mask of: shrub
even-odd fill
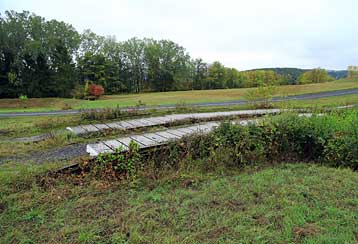
[[[90,95],[95,97],[97,99],[102,95],[104,94],[104,88],[100,85],[91,84],[90,86],[89,84],[89,93]]]
[[[313,69],[302,74],[298,79],[299,84],[320,83],[323,82],[331,81],[335,80],[332,76],[328,75],[327,71],[323,69],[319,68],[315,69]]]
[[[266,149],[265,145],[268,145],[266,141],[265,130],[266,128],[258,126],[252,124],[247,126],[233,125],[229,123],[223,123],[218,129],[214,131],[214,141],[216,147],[231,148],[233,157],[232,158],[232,165],[234,166],[252,164],[263,163],[266,159]]]
[[[217,147],[223,147],[230,148],[236,157],[233,158],[238,165],[260,163],[270,160],[278,161],[302,160],[319,161],[329,165],[340,166],[348,166],[354,169],[358,169],[358,111],[343,113],[332,113],[324,116],[300,117],[295,114],[288,114],[277,116],[268,121],[258,125],[252,125],[245,127],[239,125],[223,124],[213,132],[214,138],[212,143]]]
[[[72,97],[78,99],[85,99],[86,97],[85,91],[85,87],[83,85],[77,84],[73,90],[71,92]]]
[[[27,103],[28,99],[27,95],[20,95],[19,97],[20,103],[24,109],[25,108],[27,107]]]
[[[194,107],[182,100],[178,101],[175,105],[175,112],[177,113],[181,113],[185,112],[187,113],[192,112],[194,111]]]
[[[82,120],[101,120],[116,119],[122,117],[122,112],[120,107],[119,109],[118,105],[116,108],[112,108],[96,109],[83,110],[80,115]]]
[[[73,108],[70,104],[66,103],[65,103],[61,105],[61,109],[64,110],[69,110]]]
[[[74,98],[79,99],[88,99],[93,100],[97,99],[102,95],[104,94],[104,89],[101,85],[89,84],[89,81],[87,81],[84,86],[79,84],[75,86],[71,93]]]
[[[94,169],[94,173],[98,175],[99,174],[107,177],[108,174],[117,178],[123,178],[121,177],[131,178],[135,178],[139,169],[142,167],[141,161],[141,157],[139,153],[139,146],[135,142],[131,141],[129,145],[129,149],[124,153],[122,152],[123,148],[116,149],[115,153],[104,153],[99,155],[96,159]]]
[[[139,109],[139,108],[147,106],[146,105],[146,104],[140,100],[135,104],[135,107]]]
[[[340,166],[347,166],[353,168],[354,170],[358,170],[358,134],[355,134],[355,136],[348,136],[341,133],[337,133],[330,139],[327,142],[324,149],[324,161],[333,166],[339,167]]]
[[[264,84],[260,84],[259,87],[248,90],[245,95],[245,99],[256,108],[271,108],[272,106],[272,99],[276,92],[277,88],[275,86]]]
[[[152,113],[155,111],[142,110],[137,108],[129,109],[126,110],[118,106],[114,108],[93,109],[83,110],[80,115],[81,116],[81,120],[106,120],[122,118],[132,118],[134,117],[147,115]]]

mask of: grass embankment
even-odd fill
[[[184,102],[188,104],[193,103],[216,102],[239,100],[243,99],[248,90],[256,88],[243,88],[239,89],[230,89],[208,90],[185,91],[135,94],[125,95],[119,95],[103,96],[100,100],[94,101],[54,98],[38,98],[28,99],[26,109],[23,108],[23,104],[17,99],[0,99],[0,112],[46,111],[68,109],[83,109],[96,108],[115,107],[117,106],[122,107],[135,106],[140,101],[148,106],[157,105],[163,105],[183,103]],[[302,94],[338,90],[354,88],[358,88],[358,82],[350,80],[338,80],[338,81],[304,85],[294,85],[278,86],[276,95],[281,96]]]
[[[232,243],[356,243],[358,239],[358,200],[358,190],[356,186],[358,174],[348,169],[337,169],[305,164],[291,164],[258,170],[205,173],[195,172],[172,172],[161,178],[144,180],[129,184],[122,182],[108,182],[99,180],[88,182],[82,185],[75,185],[59,179],[53,186],[43,188],[34,183],[34,175],[43,170],[42,166],[16,165],[0,165],[0,243],[7,243]]]
[[[56,178],[41,173],[59,166],[55,164],[36,165],[7,163],[0,166],[0,242],[11,243],[202,243],[356,243],[358,239],[358,200],[358,174],[348,169],[329,168],[306,163],[312,161],[326,165],[358,169],[357,111],[344,112],[340,111],[321,116],[302,117],[292,114],[286,114],[268,119],[257,125],[243,126],[225,123],[212,133],[185,138],[149,155],[140,157],[135,146],[125,154],[104,154],[96,159],[83,161],[76,175],[61,175]],[[286,164],[292,162],[306,162],[299,164]]]

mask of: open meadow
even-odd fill
[[[180,91],[168,92],[142,93],[138,94],[118,95],[110,95],[104,96],[98,100],[92,101],[75,99],[53,98],[31,98],[27,100],[25,104],[18,99],[0,99],[0,112],[21,112],[25,111],[29,112],[40,111],[63,110],[72,109],[82,109],[123,107],[127,107],[139,105],[153,106],[160,105],[177,105],[199,103],[236,101],[239,100],[245,100],[245,93],[256,88],[241,88],[239,89],[227,89],[205,90]],[[275,96],[284,96],[304,94],[349,89],[358,88],[358,80],[337,80],[337,81],[314,84],[298,85],[292,85],[278,86],[275,92]]]

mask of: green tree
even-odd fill
[[[277,90],[275,86],[270,85],[268,84],[262,83],[256,88],[254,88],[247,91],[245,95],[245,99],[256,108],[268,108],[272,107],[272,99],[274,95],[275,95]]]
[[[239,77],[239,71],[237,69],[233,68],[225,68],[225,87],[228,88],[234,88],[239,87],[239,82],[240,84]]]
[[[311,70],[304,73],[299,77],[299,84],[318,83],[330,81],[333,81],[334,79],[333,77],[329,76],[326,70],[320,68],[316,68],[316,69]]]
[[[43,18],[25,11],[21,13],[13,11],[6,11],[4,17],[1,17],[0,54],[2,66],[0,71],[1,87],[0,96],[14,97],[23,94],[27,94],[32,97],[53,96],[68,96],[75,83],[76,77],[75,66],[72,57],[77,49],[79,44],[78,34],[72,26],[55,20],[47,21]]]
[[[297,69],[265,69],[240,72],[233,68],[226,67],[217,61],[208,66],[201,58],[193,60],[182,46],[169,40],[158,40],[133,38],[123,42],[119,42],[112,36],[106,37],[98,35],[90,30],[86,30],[80,35],[71,25],[55,20],[48,20],[25,11],[20,13],[13,11],[6,11],[4,16],[0,16],[0,97],[17,97],[22,94],[26,94],[30,97],[60,96],[65,97],[72,93],[80,97],[87,81],[103,86],[107,94],[128,93],[137,93],[145,91],[164,91],[198,89],[210,89],[244,87],[255,87],[264,84],[268,85],[285,84],[292,81],[286,81],[302,71]],[[320,82],[331,78],[322,75],[321,70],[314,70],[307,74],[302,75],[302,82]],[[289,79],[287,75],[292,75]]]
[[[210,89],[215,89],[224,88],[225,84],[225,67],[220,62],[216,61],[215,60],[208,68],[207,87],[205,88]]]
[[[206,85],[205,82],[207,81],[208,71],[208,64],[204,62],[202,62],[204,61],[200,58],[193,60],[194,71],[193,84],[193,88],[196,89],[205,89]]]

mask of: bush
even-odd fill
[[[108,177],[108,175],[118,178],[135,178],[139,169],[142,167],[141,161],[141,157],[139,153],[139,146],[135,142],[131,141],[129,145],[129,149],[124,153],[122,152],[122,148],[118,148],[115,153],[104,153],[99,155],[96,159],[93,172],[97,175]]]
[[[65,102],[62,106],[61,104],[61,109],[64,110],[69,110],[73,108],[70,104],[66,103]]]
[[[344,135],[339,133],[335,135],[329,140],[328,140],[326,145],[324,149],[324,158],[327,163],[333,166],[345,166],[353,168],[354,170],[358,170],[358,156],[357,158],[358,152],[358,134],[354,137]]]
[[[89,94],[97,99],[102,95],[104,94],[104,88],[100,85],[91,84],[90,86],[89,84]]]
[[[72,91],[71,94],[73,98],[80,99],[84,99],[86,98],[85,91],[85,87],[79,84],[78,83]]]
[[[301,75],[298,79],[299,84],[319,83],[324,82],[336,80],[334,78],[329,75],[328,75],[327,71],[323,69],[318,68],[306,72]]]
[[[25,108],[27,107],[27,103],[28,99],[27,95],[20,95],[19,97],[20,103],[24,109]]]
[[[272,99],[275,94],[277,89],[276,87],[271,85],[261,84],[259,87],[248,90],[245,95],[245,99],[256,108],[271,108],[272,106]]]
[[[328,165],[341,166],[348,166],[354,169],[358,169],[358,111],[343,113],[332,113],[324,116],[300,117],[295,114],[289,114],[277,116],[259,125],[251,125],[246,127],[224,123],[214,131],[212,142],[218,149],[220,147],[231,148],[232,153],[236,156],[232,159],[238,165],[252,164],[261,163],[267,161],[295,161],[300,160],[319,161]]]
[[[83,110],[80,115],[82,120],[102,120],[115,119],[123,117],[122,111],[120,107],[117,106],[116,108],[111,108],[95,109]]]
[[[77,84],[73,90],[72,90],[71,94],[74,98],[79,99],[86,99],[93,100],[97,99],[102,95],[104,94],[104,89],[101,85],[89,84],[89,81],[88,81],[83,85]]]
[[[184,161],[189,164],[193,160],[202,159],[204,162],[205,169],[214,169],[221,166],[228,167],[239,167],[247,165],[259,165],[269,162],[280,162],[315,161],[334,166],[347,166],[358,170],[358,111],[344,113],[333,113],[323,116],[301,117],[296,114],[283,114],[261,122],[260,124],[251,124],[247,126],[242,126],[238,124],[223,123],[209,135],[196,135],[184,138],[178,143],[174,143],[167,147],[168,153],[162,153],[157,161],[156,166],[161,168],[165,165],[172,167],[177,167]]]

